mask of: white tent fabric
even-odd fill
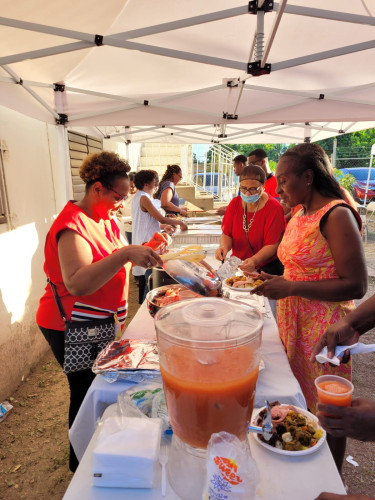
[[[233,143],[298,142],[307,136],[313,140],[375,126],[375,59],[375,0],[282,0],[277,3],[270,0],[258,0],[250,3],[243,0],[158,0],[108,0],[104,2],[77,0],[47,3],[43,0],[0,0],[0,104],[49,123],[64,122],[67,127],[133,142],[220,142]],[[258,62],[264,73],[270,64],[270,73],[255,77],[247,65]]]

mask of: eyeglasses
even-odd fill
[[[123,201],[127,200],[128,196],[129,195],[122,195],[112,188],[108,188],[111,189],[109,190],[115,193],[119,198],[120,199],[116,199],[116,202],[119,203]]]
[[[244,186],[240,186],[240,192],[242,192],[244,194],[248,193],[253,194],[255,194],[259,192],[262,186],[260,186],[257,188],[253,187],[247,188]]]

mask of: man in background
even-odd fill
[[[264,150],[259,148],[260,149],[256,149],[249,153],[247,160],[249,165],[252,164],[260,166],[264,171],[266,175],[266,181],[264,185],[264,191],[270,195],[275,198],[280,198],[276,192],[277,182],[274,173],[270,170],[267,154]]]

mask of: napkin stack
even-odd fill
[[[316,355],[316,360],[321,363],[328,362],[337,366],[341,365],[339,357],[343,356],[345,351],[349,348],[351,355],[355,354],[364,353],[375,352],[375,344],[369,344],[357,343],[347,346],[339,345],[341,346],[336,346],[335,355],[332,359],[328,358],[328,350],[326,345],[318,355]]]
[[[103,424],[93,454],[93,485],[104,487],[143,488],[154,488],[156,466],[158,462],[159,448],[161,433],[161,419],[147,418],[130,418],[108,417]]]

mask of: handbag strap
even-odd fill
[[[66,319],[65,312],[63,308],[62,304],[55,285],[48,277],[47,280],[47,281],[50,285],[56,304],[59,310],[59,312],[64,322],[65,323],[66,323]]]
[[[255,253],[249,239],[248,232],[245,231],[246,236],[247,240],[248,243],[250,248],[253,255],[254,257]]]

